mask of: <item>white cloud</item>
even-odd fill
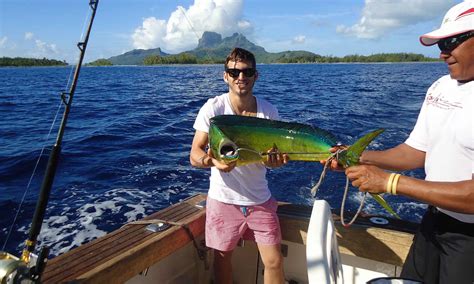
[[[239,29],[239,30],[244,31],[251,31],[253,29],[252,25],[249,21],[245,20],[239,20],[237,24]]]
[[[292,41],[294,43],[300,44],[305,43],[306,39],[306,36],[302,35],[297,35],[299,36],[294,37]]]
[[[159,20],[154,17],[150,17],[145,19],[144,20],[141,27],[137,28],[132,36],[134,48],[147,49],[157,47],[162,41],[163,36],[166,34],[166,21],[162,20]]]
[[[6,42],[7,44],[8,39],[5,35],[4,37],[0,38],[0,48],[2,48],[6,47]]]
[[[56,55],[59,53],[56,44],[51,44],[43,41],[37,38],[36,37],[32,32],[25,32],[24,37],[24,39],[28,41],[32,41],[34,44],[34,48],[29,50],[28,53],[29,55],[35,57],[51,57],[52,55]]]
[[[52,54],[50,53],[56,54],[58,53],[57,48],[55,44],[49,44],[42,41],[38,39],[36,39],[35,42],[37,50],[36,51],[40,54]]]
[[[34,34],[31,32],[26,32],[24,36],[24,39],[27,40],[32,40],[34,38]]]
[[[183,7],[179,6],[171,14],[168,20],[158,19],[154,17],[149,17],[144,19],[142,25],[136,29],[132,36],[133,44],[134,48],[147,49],[160,47],[169,52],[180,52],[197,47],[198,40],[204,31],[211,31],[219,33],[223,36],[228,36],[235,32],[248,33],[252,31],[252,24],[242,18],[243,0],[194,0],[194,3],[187,10]]]
[[[454,4],[454,0],[401,0],[397,1],[387,0],[365,0],[365,4],[360,21],[356,24],[350,27],[342,25],[337,27],[337,32],[354,36],[358,38],[373,39],[379,38],[390,31],[394,30],[401,27],[412,25],[425,21],[434,19],[444,15],[449,8]]]

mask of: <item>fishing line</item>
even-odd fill
[[[321,154],[325,155],[328,153],[326,152],[286,152],[282,154],[295,155],[310,155],[312,156],[317,155],[321,155]],[[275,154],[271,152],[260,152],[259,154],[262,156],[270,155],[271,154]]]
[[[25,201],[26,197],[28,193],[33,179],[35,175],[42,157],[46,148],[46,144],[50,137],[57,120],[62,107],[67,101],[65,98],[66,92],[62,92],[60,95],[60,100],[57,108],[56,113],[50,126],[48,133],[44,139],[43,146],[39,154],[37,159],[33,170],[26,187],[23,193],[22,197],[15,214],[14,218],[10,227],[8,231],[7,236],[4,243],[2,247],[2,251],[4,251],[7,245],[14,227],[18,219],[21,210]],[[88,20],[92,17],[92,11],[88,11],[85,18],[80,38],[80,43],[84,36],[84,32],[86,28]],[[67,90],[69,88],[75,65],[71,65],[70,70],[69,76],[67,81],[65,89]]]
[[[44,145],[41,150],[36,161],[36,163],[33,170],[23,194],[22,198],[16,212],[15,216],[8,232],[7,237],[3,245],[2,250],[3,251],[5,251],[6,246],[9,240],[11,233],[19,215],[21,209],[23,205],[33,179],[36,174],[37,168],[45,150],[47,141],[48,141],[53,129],[56,122],[61,109],[62,104],[63,105],[61,101],[60,100],[57,110],[50,127],[49,131],[44,140],[43,145]]]
[[[244,150],[242,151],[247,151],[252,152],[261,156],[266,156],[271,155],[277,153],[275,152],[259,152],[253,149],[247,148],[245,148],[241,147],[243,148],[238,148],[234,151],[238,152]],[[286,152],[281,154],[296,155],[314,155],[327,154],[327,152]]]
[[[198,40],[199,42],[199,36],[193,26],[192,23],[187,16],[185,12],[183,7],[179,6],[178,7],[178,8],[183,14],[191,29],[193,33],[194,33]]]
[[[78,42],[83,42],[84,34],[87,27],[87,24],[92,16],[93,11],[88,10],[88,11],[84,20],[82,29],[80,37]],[[69,89],[71,80],[73,76],[74,66],[75,65],[71,65],[70,68],[70,73],[65,87],[65,91]],[[78,52],[80,52],[79,50]]]
[[[199,42],[200,38],[191,21],[187,16],[187,15],[183,7],[182,6],[178,6],[178,8],[182,13],[187,22],[190,27],[192,32],[193,32],[197,39],[199,45]],[[206,48],[205,47],[206,54],[210,62],[212,62],[212,57],[211,57],[208,49]]]

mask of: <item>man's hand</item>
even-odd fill
[[[212,165],[214,166],[221,171],[225,172],[229,172],[233,170],[235,167],[237,162],[235,161],[228,164],[227,164],[216,159],[214,157],[212,153],[211,149],[208,149],[208,155],[211,160],[211,167]]]
[[[340,165],[338,164],[337,157],[334,157],[336,158],[332,160],[329,166],[330,169],[334,171],[344,171],[344,168]],[[349,147],[346,145],[341,145],[339,146],[335,146],[331,148],[330,147],[330,152],[333,153],[337,152],[339,150],[345,150]],[[328,160],[322,160],[319,162],[323,165],[325,165],[327,161]]]
[[[288,155],[279,151],[276,145],[275,144],[272,148],[267,151],[267,158],[264,162],[265,166],[269,167],[270,168],[276,168],[280,167],[285,164],[289,161],[289,159]]]
[[[358,187],[360,191],[364,192],[377,193],[382,193],[386,192],[387,183],[390,175],[391,174],[375,166],[369,165],[359,165],[357,166],[348,167],[345,171],[347,177],[351,180],[354,187]]]

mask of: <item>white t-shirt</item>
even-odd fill
[[[228,173],[223,172],[214,167],[211,168],[210,185],[208,196],[221,202],[246,206],[261,204],[270,199],[271,195],[266,178],[266,167],[262,164],[252,164],[236,167]],[[209,99],[200,110],[193,126],[196,130],[209,133],[210,119],[215,116],[226,114],[230,115],[235,114],[231,108],[229,93],[226,93],[219,96]],[[267,101],[263,99],[256,98],[257,106],[257,117],[277,120],[279,117],[277,109]]]
[[[414,148],[426,152],[425,166],[426,180],[431,181],[438,181],[453,182],[467,180],[471,180],[474,172],[474,81],[462,84],[446,75],[434,82],[428,90],[416,124],[408,139],[404,142]],[[463,222],[474,223],[474,214],[462,214],[443,209],[439,210]]]

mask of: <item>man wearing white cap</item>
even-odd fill
[[[383,151],[365,151],[360,159],[361,165],[347,168],[346,173],[353,185],[365,192],[398,194],[417,199],[430,204],[417,232],[401,273],[401,277],[421,281],[425,283],[474,283],[474,0],[469,0],[456,5],[447,12],[439,29],[421,36],[420,40],[423,45],[429,46],[437,44],[441,51],[440,58],[446,62],[450,74],[439,78],[428,90],[416,124],[408,139],[403,143],[391,149]],[[425,167],[425,181],[382,170],[399,171],[407,170]]]

